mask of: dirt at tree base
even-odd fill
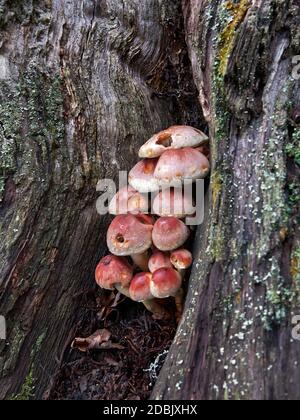
[[[91,351],[87,353],[82,353],[76,349],[68,348],[65,354],[63,365],[55,376],[51,388],[46,394],[45,399],[54,400],[145,400],[149,398],[155,382],[176,332],[176,326],[175,321],[158,321],[153,319],[151,314],[143,308],[143,305],[134,303],[117,295],[107,293],[95,295],[92,291],[85,296],[84,303],[86,314],[84,325],[80,327],[77,333],[77,337],[87,337],[99,329],[105,328],[112,333],[111,341],[122,346],[124,350],[115,349]]]

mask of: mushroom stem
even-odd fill
[[[174,300],[175,298],[176,314],[176,321],[179,323],[181,319],[183,313],[184,307],[184,292],[182,288],[180,288],[176,294]]]
[[[139,254],[135,254],[131,255],[131,257],[135,265],[139,267],[143,272],[148,272],[149,255],[148,252],[144,252],[146,253]]]
[[[177,269],[177,270],[180,275],[182,279],[182,281],[184,281],[186,272],[188,270],[184,269]]]
[[[150,311],[153,315],[155,319],[160,320],[164,319],[168,319],[170,318],[170,314],[166,308],[164,307],[163,303],[159,303],[157,300],[153,299],[154,300],[149,300],[142,302],[148,311]]]
[[[120,284],[116,284],[115,287],[118,292],[127,297],[130,298],[129,289],[129,287],[124,287]]]

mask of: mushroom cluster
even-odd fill
[[[109,213],[115,216],[107,232],[107,245],[111,254],[102,259],[96,269],[96,282],[103,289],[118,291],[136,302],[140,302],[159,319],[167,317],[168,313],[165,303],[167,298],[174,297],[178,316],[182,313],[183,292],[182,287],[186,271],[192,264],[193,258],[186,245],[191,233],[190,229],[183,221],[195,213],[193,194],[184,194],[182,186],[187,183],[192,184],[195,180],[205,178],[210,172],[208,137],[197,129],[187,126],[174,126],[153,136],[139,151],[139,156],[142,160],[129,172],[129,186],[120,190],[112,200],[109,206]],[[155,199],[149,201],[150,192]]]

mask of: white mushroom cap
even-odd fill
[[[151,158],[160,157],[165,151],[173,149],[179,149],[189,147],[195,147],[199,146],[204,143],[208,142],[208,137],[204,133],[199,130],[189,126],[173,126],[155,135],[145,144],[141,148],[139,152],[139,158]]]
[[[178,150],[168,150],[160,157],[155,170],[154,175],[161,187],[181,187],[185,180],[193,181],[197,179],[202,179],[206,177],[210,170],[210,164],[207,158],[200,152],[192,148],[185,148]]]
[[[119,215],[113,220],[107,232],[107,244],[111,253],[116,256],[128,256],[136,254],[142,254],[148,250],[152,245],[152,234],[153,226],[151,222],[150,217],[142,215],[133,215],[130,214],[126,215]]]
[[[157,180],[154,176],[155,169],[159,159],[145,159],[136,164],[135,167],[130,171],[129,176],[129,182],[130,186],[136,190],[141,193],[146,193],[155,192],[159,190],[159,185]]]
[[[194,215],[195,209],[192,194],[186,191],[183,191],[182,188],[178,189],[169,188],[160,192],[155,198],[153,202],[153,213],[162,217],[175,217],[181,219],[185,218],[185,217]]]
[[[109,205],[109,213],[113,215],[118,215],[130,213],[132,214],[145,213],[148,211],[148,199],[133,188],[129,186],[123,188],[114,196]]]

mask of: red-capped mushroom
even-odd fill
[[[162,268],[172,268],[172,266],[169,253],[165,253],[160,251],[154,251],[153,255],[150,257],[149,264],[149,269],[151,273],[153,273],[158,270]]]
[[[99,286],[104,289],[108,290],[112,290],[117,289],[121,293],[129,297],[129,286],[131,281],[133,277],[133,269],[130,265],[125,258],[119,257],[112,255],[110,255],[103,258],[98,265],[96,269],[95,276],[96,281]]]
[[[175,188],[169,188],[160,192],[155,198],[153,202],[153,213],[162,217],[175,217],[181,219],[195,214],[195,209],[192,194],[182,190],[182,188],[179,189]]]
[[[150,290],[150,282],[152,278],[152,273],[143,272],[135,275],[132,280],[130,286],[129,290],[130,296],[133,301],[140,302],[144,302],[150,300],[154,298]]]
[[[185,270],[189,268],[192,265],[193,259],[191,252],[185,249],[179,249],[177,250],[172,252],[171,255],[170,260],[173,266],[178,270]]]
[[[136,264],[143,270],[147,269],[149,258],[147,251],[152,247],[152,232],[153,228],[152,219],[150,216],[142,215],[120,215],[115,218],[108,229],[107,236],[107,244],[111,253],[118,256],[130,256]]]
[[[147,310],[153,313],[153,314],[156,319],[162,319],[169,318],[169,314],[162,303],[160,303],[155,299],[150,290],[150,283],[152,279],[152,273],[142,272],[144,273],[139,273],[135,275],[131,282],[129,290],[129,294],[132,300],[134,301],[143,303]]]
[[[176,270],[172,268],[163,268],[158,270],[154,273],[150,282],[150,290],[153,296],[160,299],[171,297],[175,297],[178,292],[181,288],[182,282],[182,278],[180,274]]]
[[[109,205],[109,213],[113,215],[124,215],[129,213],[134,214],[144,213],[148,212],[149,205],[148,204],[148,197],[145,196],[136,191],[133,187],[128,186],[123,188],[114,196]]]
[[[158,219],[153,228],[152,236],[155,247],[161,251],[171,251],[175,250],[183,245],[187,240],[190,234],[190,231],[186,225],[180,220],[176,218],[172,217],[166,217]]]
[[[129,176],[129,182],[130,186],[136,190],[141,193],[146,193],[155,192],[159,190],[159,185],[157,180],[154,176],[155,169],[159,159],[145,159],[136,164],[135,167],[130,171]]]
[[[174,297],[175,301],[176,311],[176,318],[177,322],[179,322],[183,312],[183,308],[184,294],[182,287],[182,275],[172,268],[163,268],[154,272],[152,279],[150,283],[150,288],[152,295],[160,299],[171,297]]]
[[[208,137],[204,133],[199,130],[192,127],[186,126],[172,126],[166,130],[154,135],[147,143],[142,146],[139,152],[139,158],[154,158],[159,157],[167,150],[175,149],[179,149],[187,147],[195,147],[208,142]]]
[[[160,158],[155,169],[154,176],[161,187],[181,187],[184,181],[186,182],[204,178],[207,176],[210,170],[210,164],[207,158],[201,153],[195,149],[191,148],[185,148],[183,149],[166,151]]]

